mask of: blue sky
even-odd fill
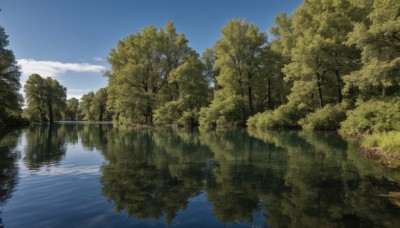
[[[249,22],[258,25],[261,31],[267,31],[273,25],[275,16],[281,12],[290,13],[301,4],[301,0],[182,0],[17,0],[0,0],[0,25],[4,27],[9,36],[10,46],[22,68],[23,74],[21,78],[22,85],[29,74],[36,72],[44,76],[51,76],[68,88],[68,97],[78,97],[90,91],[94,91],[107,85],[107,78],[102,77],[102,72],[109,68],[106,58],[110,50],[116,46],[117,42],[128,35],[139,31],[146,26],[153,25],[160,27],[164,26],[168,20],[175,24],[177,31],[185,34],[189,41],[189,45],[201,54],[205,48],[210,48],[221,37],[220,30],[232,18],[244,18]]]

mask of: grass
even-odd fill
[[[391,168],[400,168],[400,131],[391,131],[389,132],[375,133],[365,138],[362,143],[362,149],[364,154],[369,154],[373,153],[375,155],[379,158],[381,163]]]

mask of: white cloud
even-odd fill
[[[77,98],[79,101],[83,95],[88,93],[93,90],[87,89],[68,89],[67,99],[73,98]]]
[[[102,59],[104,58],[99,57],[95,57],[95,58],[92,59],[99,62],[105,61]]]
[[[31,74],[38,74],[44,77],[57,77],[63,75],[68,71],[81,73],[85,72],[100,73],[106,70],[106,67],[101,65],[96,65],[85,63],[66,63],[55,61],[42,61],[31,59],[20,59],[16,61],[21,68],[22,75],[20,79],[21,84],[21,88],[20,93],[24,94],[23,92],[23,88],[26,83],[26,81]],[[80,99],[82,95],[90,91],[89,89],[68,89],[67,93],[67,99],[74,97]]]
[[[86,63],[65,63],[54,61],[41,61],[30,59],[21,59],[16,62],[21,66],[21,70],[23,74],[23,76],[27,78],[29,75],[37,73],[43,77],[56,77],[64,74],[68,71],[79,72],[96,72],[100,73],[106,69],[103,65],[94,65]]]

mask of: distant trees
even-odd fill
[[[56,119],[61,119],[61,113],[65,110],[66,106],[66,95],[67,89],[63,86],[56,80],[49,77],[47,78],[43,78],[37,74],[32,74],[28,79],[24,88],[26,96],[27,102],[26,114],[28,118],[32,121],[47,121],[51,123]]]
[[[73,121],[80,120],[80,119],[79,100],[76,98],[70,98],[72,99],[68,99],[66,105],[66,109],[63,114],[63,119]]]
[[[80,108],[83,121],[84,120],[94,120],[93,108],[92,107],[93,101],[95,96],[93,91],[83,95],[81,99]]]
[[[23,97],[19,94],[20,84],[19,80],[21,74],[16,62],[15,57],[12,50],[6,49],[9,43],[8,38],[3,27],[0,26],[0,125],[7,125],[12,124],[20,119],[22,103],[23,103]]]
[[[79,104],[80,115],[82,119],[82,120],[93,121],[110,121],[112,118],[112,113],[108,110],[107,109],[108,95],[107,88],[102,88],[95,92],[90,92],[82,96],[81,101]]]

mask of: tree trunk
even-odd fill
[[[322,89],[321,85],[321,81],[322,79],[320,74],[318,73],[316,73],[317,77],[317,85],[318,91],[319,101],[320,107],[323,107],[324,106],[323,101]]]
[[[54,122],[53,111],[52,102],[49,102],[48,105],[49,118],[49,122],[52,123]]]
[[[249,82],[248,91],[248,98],[249,106],[250,114],[251,116],[254,112],[253,102],[252,87],[252,82],[251,84],[252,76],[254,76],[250,73],[248,73],[248,84]]]
[[[272,109],[273,108],[272,105],[272,98],[271,83],[271,78],[268,78],[267,92],[268,100],[268,109]]]
[[[149,106],[148,105],[147,110],[146,123],[149,124],[153,124],[153,115],[152,108],[153,107]]]
[[[99,120],[99,121],[103,121],[104,108],[100,107]]]
[[[337,89],[338,103],[341,103],[343,99],[341,84],[341,80],[339,72],[339,70],[337,70],[335,71],[337,83]]]
[[[252,93],[252,89],[251,84],[248,88],[248,98],[249,102],[250,114],[251,116],[254,112],[253,101]]]

